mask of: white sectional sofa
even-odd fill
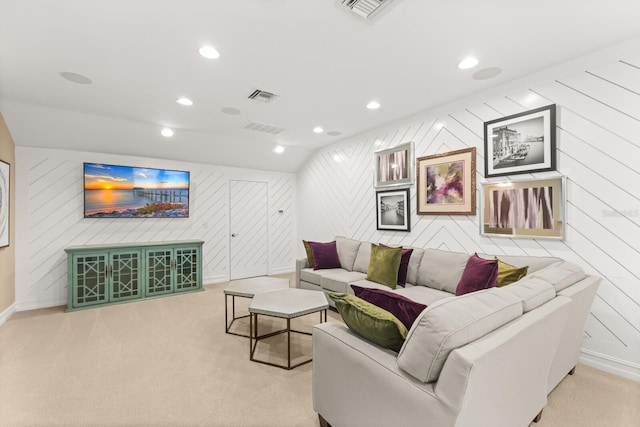
[[[326,323],[313,327],[313,404],[322,424],[335,427],[378,426],[472,426],[511,427],[526,426],[541,414],[548,394],[577,364],[585,321],[600,281],[599,277],[586,275],[579,266],[553,257],[497,256],[503,261],[515,266],[529,266],[528,274],[517,282],[501,288],[493,288],[455,297],[455,290],[470,254],[431,249],[414,248],[409,262],[406,287],[393,291],[428,306],[414,322],[399,353],[381,347],[361,337],[342,324]],[[350,284],[389,290],[386,286],[365,279],[371,243],[338,237],[336,243],[341,269],[314,270],[306,266],[306,259],[297,261],[297,287],[321,291],[353,294]],[[493,255],[479,254],[482,258],[493,259]]]

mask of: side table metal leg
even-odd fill
[[[287,331],[288,351],[288,368],[290,371],[291,367],[291,342],[290,340],[291,336],[291,327],[290,325],[291,319],[287,318]]]

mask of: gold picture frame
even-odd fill
[[[416,158],[417,182],[417,215],[476,215],[476,147]]]

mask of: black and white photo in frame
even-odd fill
[[[376,204],[377,230],[404,231],[410,231],[410,218],[409,195],[409,189],[376,191]]]

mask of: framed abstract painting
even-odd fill
[[[564,177],[553,177],[555,178],[486,183],[482,185],[483,200],[481,224],[481,234],[488,236],[564,239]]]
[[[417,180],[417,214],[422,215],[440,214],[453,215],[475,215],[476,211],[476,147],[416,158]]]

